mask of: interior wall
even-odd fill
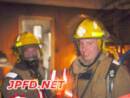
[[[55,51],[55,63],[56,69],[61,69],[65,66],[69,66],[68,60],[66,56],[67,53],[69,57],[69,52],[71,56],[71,54],[74,53],[73,44],[72,46],[70,35],[67,31],[67,27],[68,23],[72,18],[73,17],[80,13],[87,12],[83,9],[73,9],[58,7],[43,6],[29,5],[7,4],[9,3],[0,3],[0,50],[5,51],[10,61],[13,65],[16,59],[12,51],[11,47],[14,45],[15,39],[18,34],[18,26],[19,16],[23,15],[28,16],[41,16],[50,17],[54,18],[55,30]],[[87,11],[91,14],[93,12],[89,11]]]
[[[55,40],[54,38],[55,44],[55,68],[58,69],[62,69],[65,67],[69,67],[69,66],[71,62],[70,58],[72,58],[72,56],[74,53],[75,52],[74,47],[72,43],[71,35],[68,31],[68,25],[71,20],[79,14],[86,14],[90,16],[99,16],[99,17],[106,25],[110,31],[111,32],[113,31],[112,26],[114,25],[108,25],[114,23],[112,22],[110,22],[112,11],[107,10],[103,11],[95,10],[83,9],[73,8],[55,7],[51,6],[29,5],[26,4],[22,5],[18,4],[0,3],[0,50],[1,50],[5,51],[8,56],[11,63],[14,64],[14,63],[16,59],[12,52],[11,48],[13,45],[16,37],[18,33],[18,26],[19,16],[41,16],[50,17],[54,18],[55,30]],[[104,18],[108,17],[107,19],[108,21]],[[109,22],[109,24],[107,23],[108,22]]]

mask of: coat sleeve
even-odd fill
[[[15,90],[8,90],[7,87],[9,84],[9,80],[11,79],[7,78],[6,78],[3,83],[1,93],[2,91],[2,94],[3,98],[15,98],[17,96],[31,98],[38,98],[39,94],[37,90],[31,90],[21,89],[19,88]]]
[[[130,94],[130,76],[128,72],[126,67],[124,66],[120,66],[120,68],[119,68],[117,73],[116,76],[115,80],[114,81],[113,94],[114,97],[112,98],[119,98],[121,96],[125,95]]]

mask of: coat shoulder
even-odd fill
[[[120,65],[120,66],[117,73],[116,77],[114,81],[114,95],[115,97],[113,98],[118,98],[119,97],[130,93],[130,74],[129,74],[127,69],[126,66],[122,65]]]

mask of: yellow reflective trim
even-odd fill
[[[16,47],[18,47],[22,46],[22,43],[21,42],[17,42],[16,45]]]

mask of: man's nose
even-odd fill
[[[86,44],[84,45],[82,46],[84,47],[82,47],[84,51],[88,50],[89,46]]]

